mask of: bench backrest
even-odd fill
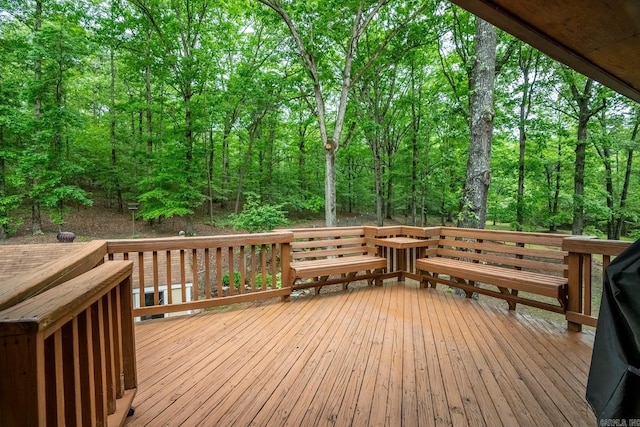
[[[376,255],[376,249],[374,245],[370,245],[366,236],[365,227],[322,227],[324,228],[306,229],[295,229],[291,230],[294,236],[291,245],[291,261],[313,260],[331,257],[339,257],[361,255]]]
[[[438,248],[427,249],[427,256],[439,256],[466,260],[471,262],[495,265],[520,270],[543,272],[561,276],[565,276],[568,269],[566,261],[567,252],[562,250],[562,242],[566,236],[558,234],[534,233],[441,227]]]

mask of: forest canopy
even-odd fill
[[[519,230],[570,230],[575,234],[604,234],[611,238],[640,236],[638,224],[640,175],[634,161],[640,117],[639,105],[554,61],[520,41],[494,28],[490,73],[492,106],[477,107],[479,70],[488,70],[480,55],[479,21],[447,0],[408,1],[146,0],[81,1],[77,0],[0,0],[0,239],[15,231],[26,209],[31,213],[32,233],[40,233],[43,213],[61,225],[68,207],[98,203],[122,212],[130,202],[139,203],[138,215],[148,221],[177,217],[184,218],[189,233],[195,220],[214,222],[218,215],[241,212],[248,199],[304,216],[324,211],[329,225],[337,214],[372,213],[380,226],[393,217],[413,225],[455,223],[464,219],[474,117],[483,116],[491,126],[488,166],[481,174],[487,186],[486,221]]]

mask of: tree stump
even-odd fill
[[[62,231],[58,233],[56,237],[59,243],[72,243],[74,240],[76,236],[73,232]]]

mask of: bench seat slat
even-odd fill
[[[313,240],[301,241],[295,241],[291,243],[291,247],[295,250],[297,249],[320,248],[351,246],[355,247],[364,245],[367,241],[365,237],[358,237],[356,238],[341,238]]]
[[[528,259],[523,259],[517,258],[512,254],[506,252],[502,254],[486,253],[466,252],[444,248],[440,248],[436,251],[438,255],[444,257],[459,258],[495,264],[501,264],[507,266],[536,269],[559,272],[564,272],[567,268],[566,264],[553,263]]]
[[[364,255],[368,253],[374,255],[376,254],[376,249],[364,246],[358,246],[356,247],[346,247],[330,249],[320,249],[296,252],[292,252],[291,257],[294,260],[314,259],[342,255],[348,255],[352,256],[359,255]]]
[[[440,257],[417,259],[416,266],[418,270],[434,273],[445,274],[470,280],[541,295],[558,298],[567,285],[567,279],[563,277],[512,269],[484,264],[476,264],[464,261]]]
[[[360,255],[337,258],[330,258],[307,261],[297,261],[291,263],[291,267],[292,277],[301,278],[308,278],[321,276],[341,274],[359,271],[381,269],[386,268],[387,264],[387,260],[382,257],[366,255]]]

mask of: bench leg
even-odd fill
[[[375,286],[379,287],[383,286],[383,282],[382,278],[378,277],[376,277],[373,281],[375,285]],[[374,270],[375,273],[382,274],[384,271],[384,269],[378,269]]]
[[[510,291],[506,288],[502,287],[498,287],[501,293],[506,295],[517,296],[519,291],[514,289]],[[515,310],[516,310],[516,308],[517,302],[507,300],[508,305],[510,311]]]
[[[425,272],[420,282],[420,287],[422,288],[426,288],[428,287],[436,289],[437,285],[437,281],[432,278],[438,278],[438,274],[436,273]]]
[[[323,286],[324,285],[320,285],[315,287],[317,296],[319,294],[320,294],[321,289]],[[320,281],[325,281],[330,277],[328,276],[324,276],[318,279]]]
[[[348,279],[352,279],[356,276],[357,272],[352,272],[345,276],[343,273],[343,276],[346,280],[345,284],[343,286],[343,290],[347,290],[348,289],[348,285],[354,280],[350,280]]]

